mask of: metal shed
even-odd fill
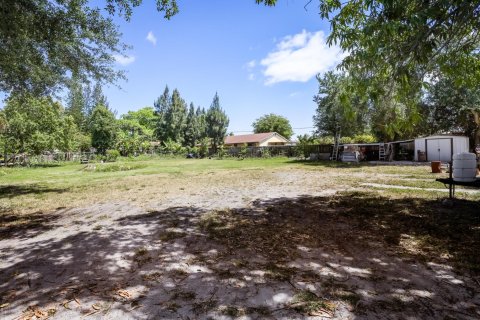
[[[419,155],[419,154],[424,153],[426,158],[420,160],[431,161],[437,161],[448,162],[452,161],[453,154],[469,151],[469,138],[464,136],[442,135],[436,135],[434,136],[423,137],[415,139],[415,161],[419,161]]]

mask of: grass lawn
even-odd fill
[[[195,177],[204,177],[215,172],[244,172],[246,180],[255,172],[259,173],[270,170],[302,170],[322,172],[329,178],[325,188],[342,185],[360,189],[364,183],[382,184],[430,189],[445,189],[441,183],[435,182],[435,178],[446,175],[432,175],[427,166],[394,166],[360,165],[326,162],[311,162],[297,161],[286,158],[254,159],[226,159],[222,160],[206,159],[199,160],[189,159],[142,158],[138,160],[124,159],[115,163],[82,165],[77,163],[70,163],[41,167],[0,169],[0,207],[2,211],[27,212],[52,210],[59,207],[76,206],[101,201],[121,199],[127,195],[130,199],[145,200],[157,192],[162,190],[170,183],[175,184],[182,183]],[[384,194],[390,196],[407,196],[431,198],[441,197],[445,193],[432,191],[412,190],[363,186],[366,190],[382,189]],[[463,194],[460,187],[458,191],[460,197],[474,200],[480,198],[479,194]]]
[[[434,179],[447,174],[433,175],[428,166],[389,166],[299,161],[283,158],[237,160],[141,158],[105,164],[67,164],[45,167],[0,169],[0,318],[11,319],[38,315],[77,318],[87,316],[97,319],[177,318],[230,319],[241,317],[256,319],[320,319],[373,318],[472,319],[480,317],[480,194],[459,190],[456,202],[444,201],[449,192]]]

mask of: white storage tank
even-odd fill
[[[453,156],[453,162],[452,166],[453,168],[452,175],[454,181],[465,182],[471,182],[476,180],[477,164],[476,156],[474,153],[462,152],[463,153],[458,153]]]

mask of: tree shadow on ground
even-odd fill
[[[52,188],[45,186],[37,184],[31,184],[27,185],[0,185],[0,199],[5,198],[14,198],[18,196],[36,194],[34,195],[39,195],[47,193],[63,193],[69,190],[66,188]]]
[[[7,210],[0,211],[0,239],[16,238],[20,239],[34,237],[42,233],[56,227],[51,223],[59,218],[59,214],[44,213],[40,211],[27,214],[22,214],[12,213]]]
[[[265,201],[258,200],[243,208],[215,210],[195,207],[174,207],[115,218],[114,208],[110,213],[113,217],[98,228],[80,221],[79,232],[68,233],[63,226],[27,240],[9,239],[12,246],[2,253],[3,262],[0,271],[0,305],[8,304],[0,312],[0,316],[9,319],[30,312],[54,313],[68,317],[90,316],[94,318],[233,318],[244,315],[250,319],[303,319],[307,316],[341,319],[399,319],[403,318],[440,319],[474,319],[480,315],[480,285],[477,281],[480,270],[480,202],[456,201],[453,206],[445,206],[438,201],[407,198],[394,200],[369,194],[349,192],[329,197],[312,197],[284,198]]]

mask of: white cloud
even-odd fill
[[[323,73],[332,69],[345,57],[345,53],[337,46],[333,46],[329,47],[326,43],[326,37],[322,31],[314,32],[308,32],[304,30],[301,33],[285,37],[277,44],[275,49],[266,56],[260,63],[264,68],[263,73],[266,78],[265,84],[269,85],[285,81],[306,82],[319,73]]]
[[[125,56],[117,54],[114,54],[113,56],[116,62],[120,64],[125,66],[126,65],[133,63],[135,61],[135,57],[133,56]]]
[[[294,97],[299,96],[301,93],[297,91],[295,92],[293,92],[289,94],[289,97],[293,98]]]
[[[255,74],[251,73],[248,75],[248,80],[252,81],[255,80]]]
[[[157,40],[155,36],[152,31],[149,31],[147,35],[146,40],[150,42],[155,46],[157,42]]]
[[[251,69],[255,67],[256,65],[256,60],[253,60],[249,61],[246,65],[247,69]]]

